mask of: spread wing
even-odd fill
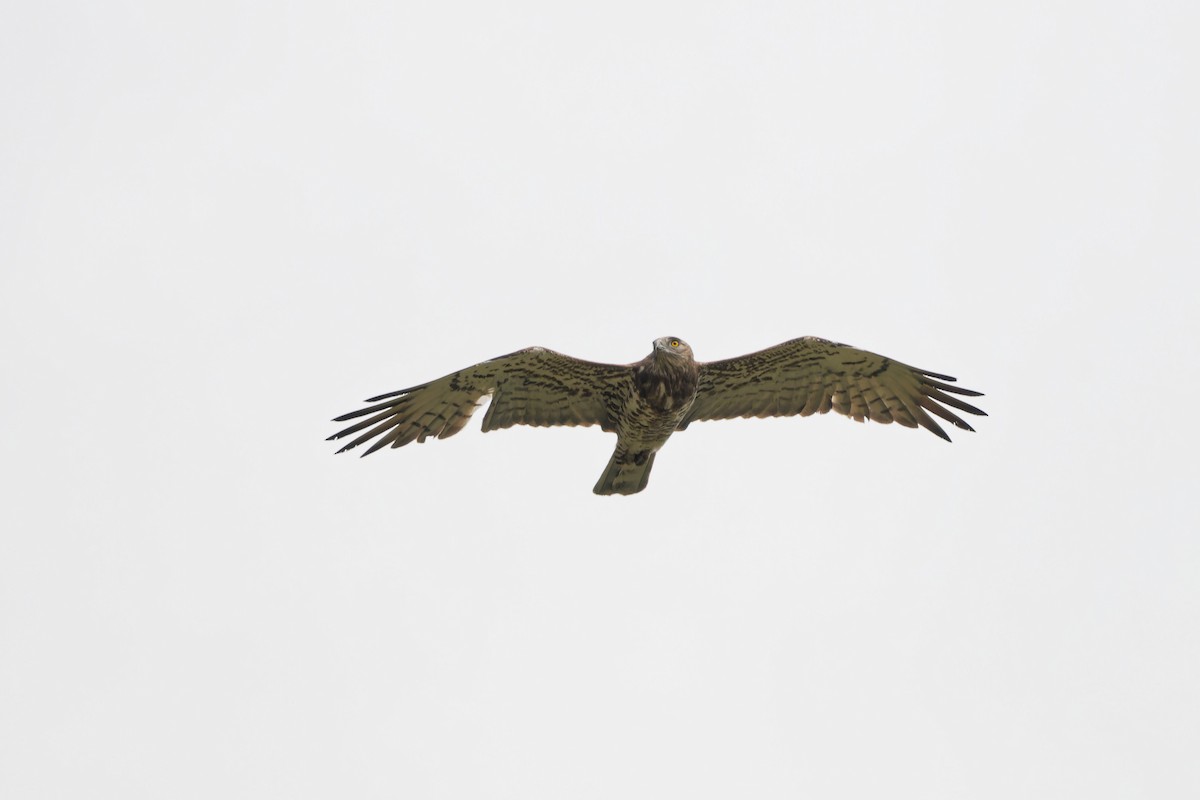
[[[956,378],[911,367],[883,356],[815,337],[803,337],[754,353],[730,359],[700,364],[698,393],[690,411],[678,427],[682,429],[695,420],[823,414],[832,410],[859,421],[894,422],[907,427],[923,427],[949,442],[949,437],[930,413],[965,431],[974,429],[950,409],[985,417],[986,413],[953,395],[980,396],[978,392],[950,385]]]
[[[482,425],[484,432],[516,425],[547,426],[599,425],[606,431],[615,430],[614,415],[618,406],[612,403],[620,388],[631,380],[628,367],[584,361],[536,346],[495,358],[422,385],[370,398],[365,402],[378,404],[334,418],[338,421],[367,417],[328,438],[332,441],[367,429],[337,452],[344,452],[379,436],[363,456],[386,446],[397,447],[431,437],[446,438],[462,430],[486,394],[492,397]]]

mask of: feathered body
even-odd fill
[[[652,353],[632,367],[632,390],[624,397],[616,428],[618,443],[609,464],[594,488],[596,494],[633,494],[645,488],[655,455],[677,429],[695,399],[699,372],[689,345],[676,338],[665,337],[655,341]]]
[[[343,452],[376,438],[364,456],[385,446],[398,447],[430,437],[445,438],[461,430],[487,394],[492,398],[481,428],[486,431],[517,425],[596,425],[619,436],[614,454],[594,489],[597,494],[633,494],[645,488],[655,455],[673,433],[696,420],[801,415],[834,411],[859,421],[896,422],[907,427],[924,427],[949,442],[949,438],[927,411],[966,431],[974,429],[945,406],[971,414],[986,415],[953,395],[977,396],[981,393],[949,385],[953,377],[917,369],[866,351],[814,337],[805,337],[740,357],[713,362],[695,362],[690,346],[674,336],[655,340],[651,354],[635,364],[616,365],[582,361],[537,346],[486,361],[426,384],[371,398],[367,402],[380,403],[336,418],[335,422],[368,417],[328,438],[335,439],[368,429],[337,452]]]

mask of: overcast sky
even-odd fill
[[[0,546],[0,794],[7,798],[1115,798],[1200,796],[1200,514],[1196,513],[1200,188],[1200,12],[1193,2],[996,3],[45,3],[9,4],[0,23],[0,417],[4,443]],[[947,444],[924,432],[828,417],[697,423],[664,447],[645,493],[627,498],[591,494],[616,439],[596,429],[512,429],[481,436],[477,419],[456,438],[355,459],[324,440],[359,402],[534,343],[595,361],[634,362],[662,335],[684,337],[702,361],[730,357],[811,333],[959,377],[991,415]]]

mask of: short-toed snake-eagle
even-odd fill
[[[980,416],[986,413],[958,398],[982,393],[950,385],[952,377],[912,367],[883,356],[816,337],[802,337],[750,354],[714,362],[695,362],[690,346],[675,336],[655,340],[650,355],[634,364],[616,365],[584,361],[536,346],[485,361],[421,385],[368,399],[369,407],[337,417],[336,422],[366,417],[335,434],[331,440],[362,432],[338,453],[374,440],[363,456],[379,449],[450,436],[461,430],[486,395],[492,398],[481,425],[484,432],[512,426],[595,425],[618,436],[615,452],[593,491],[598,494],[634,494],[645,488],[655,455],[675,432],[698,420],[823,414],[833,410],[856,420],[924,427],[949,442],[949,438],[930,413],[963,430],[974,430],[951,409]]]

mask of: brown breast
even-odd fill
[[[676,412],[690,405],[695,395],[698,381],[698,370],[693,360],[667,356],[656,358],[652,355],[635,367],[634,376],[638,393],[647,404],[661,412]]]

